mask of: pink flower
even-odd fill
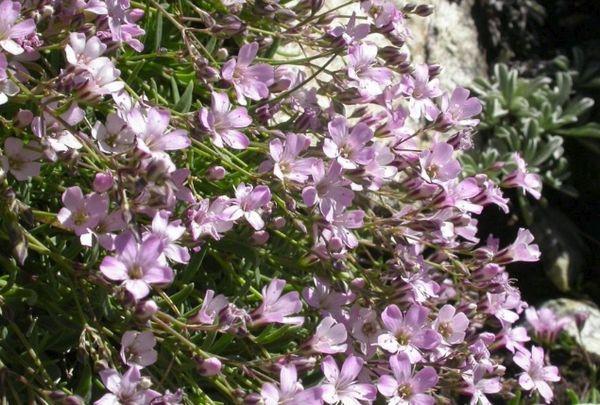
[[[0,4],[0,47],[10,54],[15,55],[21,54],[25,51],[21,45],[18,42],[24,39],[35,31],[36,25],[33,19],[27,19],[18,23],[16,21],[19,19],[21,10],[21,3],[16,1],[4,0]]]
[[[269,91],[268,86],[274,83],[274,70],[270,65],[264,64],[250,65],[255,58],[259,47],[257,42],[243,45],[240,49],[237,58],[232,58],[223,65],[222,70],[222,78],[232,84],[235,88],[239,104],[246,105],[246,97],[255,100],[259,100],[269,97]]]
[[[141,377],[140,368],[136,366],[132,366],[122,375],[114,369],[106,369],[100,372],[100,376],[105,387],[110,393],[106,394],[93,404],[98,405],[133,404],[145,405],[149,405],[154,398],[161,397],[159,393],[153,390],[147,388],[147,381]]]
[[[156,344],[156,339],[151,331],[142,332],[132,331],[128,331],[123,334],[121,341],[121,346],[120,355],[123,362],[130,366],[146,367],[156,362],[157,358],[157,353],[154,347]]]
[[[439,87],[439,82],[438,78],[430,80],[429,73],[429,67],[425,64],[419,64],[415,66],[414,74],[410,75],[404,75],[402,79],[401,86],[402,91],[405,95],[410,97],[409,102],[409,108],[410,114],[413,119],[419,119],[422,115],[431,121],[435,119],[439,112],[437,108],[431,99],[439,96],[443,93]]]
[[[329,227],[332,231],[334,236],[338,238],[343,242],[345,246],[351,249],[358,247],[358,241],[355,235],[349,230],[354,229],[358,229],[362,227],[365,214],[363,210],[357,210],[345,211],[343,207],[339,209],[337,205],[333,215],[330,221]]]
[[[136,137],[135,133],[131,130],[125,121],[118,115],[114,113],[109,113],[106,119],[106,125],[99,121],[97,121],[91,131],[92,136],[98,143],[99,149],[104,153],[113,154],[118,154],[123,153],[131,149],[134,144]]]
[[[544,353],[544,348],[533,346],[531,352],[527,351],[519,351],[514,355],[513,360],[524,371],[519,378],[519,383],[522,388],[526,390],[537,390],[544,399],[546,403],[550,403],[553,397],[553,392],[548,382],[556,382],[560,380],[558,369],[554,366],[545,366]]]
[[[448,143],[435,143],[431,149],[423,152],[420,157],[423,178],[429,181],[439,181],[444,182],[456,178],[459,174],[461,170],[460,162],[453,157],[454,149]]]
[[[57,215],[57,219],[61,224],[70,229],[77,235],[80,236],[87,233],[94,228],[107,216],[109,201],[106,194],[102,194],[92,193],[84,196],[81,189],[77,186],[66,189],[62,196],[62,201],[64,205]]]
[[[302,192],[302,196],[305,204],[310,207],[318,203],[321,212],[325,219],[329,221],[333,220],[336,207],[346,207],[350,205],[354,197],[354,192],[344,187],[349,183],[342,175],[342,166],[336,161],[332,161],[326,171],[323,161],[318,160],[313,164],[311,173],[314,185],[305,187]]]
[[[497,253],[494,261],[499,264],[504,264],[521,261],[524,262],[535,262],[539,260],[541,254],[538,245],[532,243],[534,238],[530,231],[520,227],[516,240],[509,246]]]
[[[131,234],[123,234],[115,242],[117,252],[116,256],[106,256],[100,265],[100,270],[107,279],[118,282],[137,299],[145,298],[150,292],[150,286],[170,284],[173,279],[173,270],[166,265],[163,253],[162,241],[157,237],[150,237],[139,244]]]
[[[370,31],[370,25],[365,23],[360,24],[356,24],[356,13],[353,12],[352,16],[351,16],[346,25],[338,25],[334,27],[329,29],[327,33],[331,36],[339,39],[346,45],[350,45],[355,42],[359,41],[368,35]]]
[[[323,391],[322,395],[324,402],[331,404],[355,405],[361,402],[370,402],[375,400],[378,391],[374,385],[365,383],[357,383],[356,380],[363,367],[364,360],[351,354],[343,363],[341,372],[333,357],[327,356],[323,361],[321,366],[325,377],[325,382],[321,387]]]
[[[112,61],[105,57],[100,57],[90,61],[84,69],[74,73],[72,79],[72,83],[77,92],[77,96],[84,101],[94,102],[107,95],[113,95],[121,91],[125,85],[123,81],[119,80],[120,74],[120,70],[116,69]]]
[[[178,129],[171,131],[167,131],[170,120],[170,112],[166,110],[155,108],[150,108],[144,112],[139,106],[132,109],[127,116],[127,122],[130,128],[137,136],[137,145],[140,150],[149,154],[155,152],[159,152],[177,150],[187,148],[191,143],[186,130]]]
[[[282,295],[283,290],[286,284],[286,280],[274,279],[267,286],[263,287],[262,292],[263,301],[260,307],[255,310],[252,315],[254,325],[260,325],[268,323],[279,323],[297,325],[301,325],[304,321],[304,317],[300,316],[293,317],[288,315],[297,314],[302,308],[302,304],[299,298],[299,294],[295,291]]]
[[[395,156],[387,145],[381,142],[374,142],[372,147],[374,154],[373,159],[364,167],[365,175],[369,177],[370,183],[368,185],[368,189],[374,191],[379,190],[385,181],[394,177],[399,169],[391,164],[395,161]]]
[[[101,42],[98,37],[94,36],[86,40],[85,34],[81,33],[71,33],[69,36],[69,44],[66,45],[65,52],[67,62],[72,65],[86,70],[90,62],[101,57],[102,54],[106,51],[107,45]]]
[[[377,312],[369,308],[359,308],[354,307],[352,311],[351,322],[351,334],[359,344],[361,352],[367,356],[372,357],[376,351],[378,337],[381,333],[381,327],[378,320],[378,316]]]
[[[515,310],[519,303],[514,297],[504,292],[495,294],[488,292],[486,295],[487,300],[486,305],[485,312],[494,315],[499,320],[511,324],[518,320],[519,316],[514,310]]]
[[[157,237],[161,240],[163,248],[163,252],[166,257],[171,260],[178,263],[188,263],[190,256],[187,249],[175,243],[178,240],[184,235],[186,228],[182,225],[180,220],[169,222],[170,212],[163,210],[156,212],[152,222],[151,232],[144,235],[144,239],[151,237]]]
[[[572,322],[572,318],[564,317],[558,318],[550,308],[542,308],[538,310],[532,307],[525,310],[525,316],[528,323],[532,327],[536,338],[546,343],[553,343],[559,334],[564,330],[566,326]]]
[[[455,125],[474,126],[479,123],[479,119],[472,119],[470,118],[480,114],[482,110],[482,105],[479,99],[472,97],[469,98],[470,92],[462,87],[456,87],[450,97],[445,93],[441,100],[441,115],[439,119],[443,125]]]
[[[445,342],[449,344],[457,344],[463,342],[465,337],[465,332],[469,324],[469,321],[466,315],[462,312],[456,313],[456,309],[450,304],[446,304],[439,310],[438,317],[433,324],[434,328],[439,332]]]
[[[189,320],[194,323],[196,322],[209,325],[213,325],[219,313],[229,305],[229,301],[224,295],[220,294],[216,296],[214,295],[214,291],[210,289],[206,291],[202,306],[199,311],[194,317]]]
[[[270,190],[267,186],[261,185],[254,188],[250,185],[246,185],[243,182],[236,187],[235,193],[236,197],[232,202],[232,204],[227,211],[233,220],[236,220],[241,217],[245,218],[255,230],[261,230],[265,225],[260,212],[261,208],[265,206],[271,199],[271,194]]]
[[[367,165],[374,157],[374,149],[364,146],[373,138],[373,133],[365,123],[360,123],[354,126],[350,132],[347,127],[348,123],[345,117],[339,116],[330,121],[328,125],[329,135],[332,138],[325,138],[323,148],[325,155],[331,159],[337,159],[337,162],[345,169],[355,169],[362,165]]]
[[[108,15],[109,38],[118,44],[126,43],[137,52],[143,51],[143,43],[136,38],[145,34],[145,32],[136,22],[143,17],[144,13],[142,9],[130,9],[130,2],[119,0],[106,1],[104,10],[99,3],[95,8],[96,13]]]
[[[424,392],[434,387],[437,384],[438,378],[436,371],[431,367],[425,367],[413,375],[411,368],[411,362],[406,354],[400,353],[390,357],[389,362],[393,375],[381,375],[377,384],[378,391],[387,398],[390,404],[431,405],[435,404],[434,398]]]
[[[214,145],[218,147],[222,147],[226,145],[234,149],[246,149],[249,144],[249,139],[239,129],[249,126],[252,122],[252,120],[244,107],[238,107],[232,110],[228,96],[224,93],[213,92],[211,95],[211,108],[202,108],[199,113],[200,122],[204,130],[208,132]]]
[[[265,171],[272,170],[276,177],[283,181],[286,179],[300,183],[304,183],[308,178],[316,159],[312,158],[299,158],[300,154],[310,146],[310,140],[305,136],[293,133],[288,133],[283,143],[281,139],[274,139],[269,144],[269,150],[272,161],[266,161],[261,164],[260,171]]]
[[[353,295],[350,293],[340,293],[334,290],[329,283],[317,277],[314,277],[314,281],[315,287],[308,287],[304,289],[302,295],[306,302],[312,307],[321,310],[323,314],[336,314],[340,312],[342,306],[347,304],[353,299]]]
[[[187,215],[190,221],[189,226],[193,239],[196,240],[205,235],[210,235],[214,240],[219,240],[224,232],[228,231],[233,227],[234,221],[226,210],[232,205],[232,200],[224,196],[219,196],[211,203],[209,199],[203,199],[197,204],[193,206],[188,210]]]
[[[19,181],[23,181],[38,175],[40,171],[41,165],[37,160],[42,156],[41,152],[41,145],[35,141],[31,141],[25,146],[22,140],[14,137],[6,137],[4,144],[4,155],[0,156],[0,161],[2,168],[5,172],[10,172]]]
[[[520,326],[513,328],[507,327],[502,331],[501,336],[501,341],[509,352],[515,353],[515,350],[523,351],[525,348],[523,344],[521,344],[531,340],[528,334],[526,329]]]
[[[308,343],[309,346],[315,351],[320,353],[331,354],[345,352],[347,348],[347,332],[345,327],[342,323],[338,323],[333,317],[327,316],[320,322],[315,331],[315,333]]]
[[[265,405],[278,405],[282,404],[291,405],[317,405],[322,403],[321,397],[322,393],[321,388],[313,388],[305,390],[300,381],[298,380],[296,367],[292,364],[282,366],[280,373],[280,382],[279,387],[271,383],[264,383],[261,390],[261,396]]]
[[[492,394],[500,392],[502,388],[502,385],[498,377],[490,378],[483,378],[486,372],[487,367],[483,365],[477,365],[471,370],[463,371],[462,377],[467,386],[461,390],[467,395],[471,396],[470,405],[491,405],[491,402],[487,399],[486,394]]]
[[[347,64],[348,68],[347,73],[350,80],[349,85],[352,87],[357,88],[360,93],[366,97],[374,97],[382,93],[386,86],[390,84],[393,74],[390,69],[383,67],[373,67],[376,63],[378,49],[376,45],[363,43],[351,47],[349,51]]]
[[[405,352],[413,363],[419,361],[422,357],[419,349],[431,350],[437,346],[441,340],[441,336],[435,331],[429,327],[427,317],[429,310],[421,305],[416,304],[412,305],[404,315],[396,305],[392,304],[385,308],[381,316],[383,322],[388,332],[379,335],[377,343],[383,349],[391,353]]]
[[[514,153],[513,155],[517,168],[504,178],[501,185],[504,187],[522,188],[524,193],[527,192],[531,194],[535,199],[541,199],[542,181],[539,175],[527,172],[527,163],[520,157],[518,153]]]

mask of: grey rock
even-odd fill
[[[471,12],[475,0],[452,1],[448,0],[426,0],[418,3],[432,4],[435,8],[433,14],[425,18],[413,17],[409,23],[414,39],[407,42],[410,46],[414,59],[419,62],[438,63],[444,67],[440,79],[443,88],[450,90],[457,85],[468,86],[476,77],[487,77],[487,65],[484,53],[479,45],[478,34]]]
[[[567,333],[578,341],[581,346],[589,353],[600,356],[600,310],[595,305],[590,303],[571,299],[562,298],[548,301],[542,306],[552,309],[558,316],[570,316],[572,317],[581,312],[588,314],[588,318],[585,323],[580,336],[577,330],[575,323],[570,323],[566,330]]]

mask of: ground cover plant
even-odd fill
[[[24,1],[0,1],[1,167],[0,248],[0,391],[7,403],[192,404],[235,403],[260,404],[382,403],[405,404],[519,402],[550,402],[560,373],[548,360],[547,349],[567,323],[584,320],[558,319],[547,311],[528,308],[504,267],[512,263],[538,261],[540,253],[529,230],[520,229],[510,242],[479,234],[477,217],[489,205],[509,211],[508,188],[539,198],[542,181],[516,152],[493,174],[464,172],[458,157],[470,148],[482,104],[464,88],[441,89],[437,81],[441,66],[415,63],[405,43],[411,40],[407,20],[429,16],[432,7],[373,0],[325,8],[322,2],[220,1]],[[519,322],[527,316],[529,328]]]

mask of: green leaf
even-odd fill
[[[181,287],[180,288],[178,292],[170,296],[171,301],[176,305],[178,305],[182,303],[194,290],[194,283],[189,283],[191,284],[186,284]]]
[[[174,109],[181,112],[185,113],[190,111],[192,105],[192,101],[194,86],[194,80],[190,80],[183,94],[180,99],[175,106]]]
[[[600,123],[593,122],[577,127],[556,130],[555,132],[560,135],[564,136],[575,137],[579,137],[600,138]]]
[[[571,115],[575,117],[578,117],[586,111],[593,107],[594,103],[594,100],[590,98],[582,98],[582,99],[569,103],[567,107],[564,112],[564,115]]]
[[[176,104],[179,102],[180,98],[180,96],[177,82],[174,76],[171,76],[170,79],[171,87],[172,91],[173,99]]]
[[[85,403],[89,403],[91,401],[92,391],[92,371],[89,362],[88,358],[86,357],[83,364],[82,370],[80,370],[80,376],[79,380],[75,393],[82,397]]]
[[[157,51],[160,49],[162,41],[163,29],[163,15],[162,13],[158,13],[156,22],[155,41],[155,50]]]

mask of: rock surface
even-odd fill
[[[475,0],[462,0],[458,1],[442,0],[428,0],[418,2],[430,4],[435,7],[433,14],[425,18],[414,17],[409,23],[415,40],[409,41],[414,59],[422,62],[442,64],[444,70],[440,76],[440,80],[444,89],[451,89],[457,85],[468,86],[477,77],[487,77],[487,65],[484,53],[479,45],[478,34],[471,12]]]
[[[580,340],[576,325],[572,323],[567,327],[566,332],[577,340],[586,351],[600,357],[600,310],[594,305],[590,303],[569,299],[563,298],[548,301],[543,306],[551,309],[559,316],[573,316],[578,313],[583,312],[588,314],[588,318],[584,325]]]

